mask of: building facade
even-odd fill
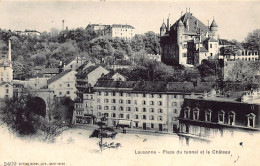
[[[114,24],[110,25],[94,24],[89,24],[87,28],[92,28],[94,31],[99,32],[103,35],[107,35],[113,38],[118,38],[126,40],[131,40],[135,35],[135,28],[133,26],[125,24]]]
[[[50,90],[54,91],[54,96],[57,97],[61,97],[65,96],[69,97],[73,100],[77,97],[76,92],[76,75],[75,77],[76,71],[72,70],[66,70],[51,78],[47,81],[47,88]]]
[[[178,118],[184,98],[191,95],[201,95],[205,92],[209,92],[213,89],[212,84],[202,84],[194,88],[192,83],[176,83],[154,82],[118,81],[98,81],[92,92],[84,93],[84,96],[82,113],[76,112],[79,114],[84,115],[91,114],[97,118],[97,121],[104,116],[108,118],[107,123],[109,125],[118,126],[122,123],[127,124],[131,128],[146,130],[156,131],[173,132],[177,130],[178,126]],[[83,117],[79,118],[77,119],[82,119]],[[79,122],[80,120],[76,121],[74,122]]]
[[[195,97],[186,98],[185,100],[180,114],[179,121],[180,128],[179,129],[179,134],[181,141],[186,141],[186,145],[190,143],[190,140],[209,141],[223,137],[227,138],[248,136],[260,131],[260,115],[259,113],[260,109],[260,105],[255,103],[250,103],[246,102],[249,96],[246,96],[242,102],[233,100],[229,98],[211,97],[205,97],[201,98]],[[257,92],[254,93],[259,93],[259,88]]]
[[[167,22],[167,26],[164,22],[160,29],[160,34],[161,56],[162,62],[170,64],[181,64],[185,65],[189,64],[194,65],[201,64],[201,60],[207,59],[218,58],[219,49],[218,42],[218,26],[213,18],[211,25],[206,26],[191,13],[187,12],[170,27],[168,18]]]

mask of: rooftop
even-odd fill
[[[70,72],[72,71],[70,70],[66,70],[62,72],[57,75],[50,78],[47,82],[48,85],[52,83],[61,78]]]

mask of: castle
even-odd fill
[[[218,32],[218,26],[214,18],[211,25],[206,26],[191,13],[186,11],[186,13],[179,18],[171,27],[169,24],[169,17],[167,20],[167,25],[163,22],[160,28],[160,33],[161,57],[162,61],[167,64],[197,65],[201,63],[204,59],[214,59],[218,58],[219,51]]]

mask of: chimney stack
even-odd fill
[[[8,60],[11,61],[11,40],[9,38],[9,47],[8,56]]]
[[[64,20],[62,20],[62,31],[64,31]]]

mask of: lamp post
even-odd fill
[[[102,117],[100,122],[97,122],[97,125],[100,126],[100,140],[99,144],[101,152],[102,152],[103,148],[103,125],[107,124],[103,121],[106,121],[108,119],[106,117]]]

